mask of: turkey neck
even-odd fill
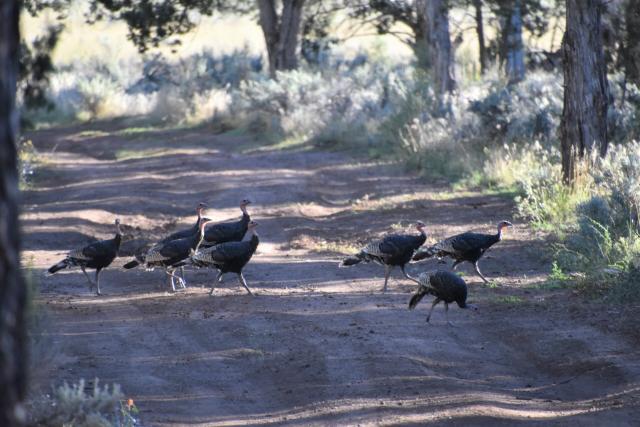
[[[247,230],[242,240],[244,242],[249,242],[254,252],[257,247],[259,242],[259,238],[257,232],[254,230]]]
[[[420,235],[418,236],[416,236],[418,240],[418,246],[422,246],[425,242],[427,237],[426,232],[423,227],[423,229],[420,230]]]
[[[194,251],[197,252],[200,246],[204,239],[204,234],[205,227],[201,227],[197,235],[193,236],[196,238],[194,240],[195,244]]]
[[[242,221],[247,224],[250,220],[250,215],[248,214],[246,206],[241,206],[241,210],[243,215],[242,217]]]
[[[116,248],[116,250],[118,250],[121,244],[122,239],[122,235],[119,224],[117,224],[116,227],[116,234],[113,240],[114,240]]]

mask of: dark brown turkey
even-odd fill
[[[144,256],[144,265],[147,270],[152,270],[156,267],[164,268],[170,282],[172,290],[176,291],[174,280],[177,278],[182,288],[186,288],[184,281],[174,275],[174,270],[184,265],[183,261],[188,258],[193,250],[197,251],[203,239],[205,226],[209,223],[206,221],[202,221],[199,228],[199,232],[191,236],[166,242],[166,243],[153,246]],[[135,265],[128,263],[123,268],[133,268]]]
[[[66,258],[48,269],[49,274],[53,274],[60,270],[75,266],[79,266],[90,284],[90,289],[96,288],[96,294],[101,295],[99,280],[101,271],[110,265],[117,256],[120,246],[122,238],[119,219],[115,219],[116,234],[114,238],[100,241],[92,243],[80,249],[69,252]],[[96,269],[95,280],[95,284],[91,279],[87,273],[86,268]]]
[[[419,286],[418,290],[412,297],[409,304],[409,309],[414,309],[424,296],[430,294],[436,297],[433,302],[429,311],[426,321],[429,322],[433,310],[438,303],[444,302],[446,318],[447,323],[451,324],[448,317],[448,312],[449,304],[455,302],[461,309],[472,309],[477,310],[477,306],[466,303],[467,297],[467,286],[464,280],[454,273],[447,271],[438,271],[434,273],[424,273],[418,276],[416,282]]]
[[[356,255],[345,258],[340,264],[341,267],[351,266],[363,262],[375,262],[385,267],[385,280],[383,290],[386,293],[389,276],[394,267],[399,266],[404,276],[411,280],[415,280],[406,273],[405,267],[410,261],[415,252],[426,240],[425,224],[419,220],[416,224],[416,228],[419,232],[419,235],[399,234],[388,235],[379,240],[373,241],[368,244]]]
[[[235,273],[238,277],[239,282],[251,296],[252,294],[242,273],[243,269],[250,260],[258,247],[259,239],[256,228],[259,224],[251,220],[248,224],[244,238],[240,241],[227,242],[197,251],[191,255],[189,263],[199,268],[208,267],[218,269],[218,274],[216,278],[216,282],[220,282],[224,273]],[[210,294],[215,290],[213,285]]]
[[[437,258],[449,257],[455,260],[452,268],[465,261],[473,264],[475,270],[485,283],[488,281],[479,269],[478,262],[488,249],[501,240],[503,229],[508,227],[512,227],[512,223],[508,221],[500,221],[497,226],[497,234],[484,234],[472,232],[467,232],[450,237],[439,242],[429,247],[421,249],[413,256],[413,261],[418,261],[436,256]]]
[[[207,207],[206,203],[200,202],[196,208],[197,217],[194,225],[188,228],[173,233],[150,246],[148,244],[141,247],[136,251],[135,256],[136,259],[126,263],[123,267],[126,269],[131,269],[145,263],[145,258],[148,252],[161,247],[171,241],[181,239],[187,238],[198,235],[201,223],[204,221],[211,221],[209,218],[203,217],[203,213]],[[178,279],[182,287],[185,287],[184,269],[180,267],[180,276]]]
[[[247,199],[243,199],[240,204],[240,209],[242,213],[242,217],[237,221],[212,224],[208,225],[205,231],[204,240],[201,247],[210,247],[222,243],[237,241],[241,241],[246,234],[248,225],[251,219],[249,214],[247,211],[247,206],[252,202]]]

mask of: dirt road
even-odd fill
[[[374,264],[338,269],[339,252],[390,231],[407,230],[417,218],[427,222],[430,241],[469,229],[492,231],[499,219],[512,219],[512,206],[507,199],[467,193],[450,193],[446,187],[426,183],[392,163],[374,163],[335,152],[260,149],[245,137],[211,135],[206,129],[154,131],[119,122],[36,132],[29,136],[45,159],[31,190],[24,192],[24,259],[39,281],[38,301],[46,307],[47,358],[38,385],[83,379],[119,383],[140,409],[143,426],[271,424],[316,425],[356,424],[545,425],[638,425],[640,421],[640,342],[634,328],[619,328],[628,312],[581,302],[570,290],[541,288],[550,263],[540,258],[545,243],[520,222],[480,265],[495,282],[485,287],[466,265],[471,301],[480,306],[478,311],[451,309],[454,328],[444,324],[444,308],[437,308],[431,324],[425,324],[428,301],[412,312],[406,308],[414,286],[395,272],[388,294],[382,294],[382,269]],[[209,204],[208,216],[219,221],[239,217],[238,201],[246,197],[254,200],[249,212],[259,222],[260,248],[244,274],[257,296],[248,297],[231,274],[210,298],[204,285],[213,283],[214,272],[188,270],[189,289],[174,295],[165,291],[163,273],[121,269],[128,257],[120,257],[102,276],[103,297],[90,295],[81,271],[69,271],[46,277],[44,271],[71,249],[113,234],[113,219],[119,216],[128,235],[121,255],[130,254],[136,243],[194,223],[194,206],[202,200]],[[434,261],[409,266],[412,273],[438,267]]]

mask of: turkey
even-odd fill
[[[96,288],[96,294],[101,295],[99,283],[101,271],[110,265],[116,257],[121,244],[122,236],[119,219],[115,220],[116,233],[115,237],[111,239],[99,241],[88,245],[83,248],[69,252],[66,258],[48,269],[49,274],[53,274],[60,270],[75,266],[79,266],[86,277],[90,285],[90,289]],[[96,269],[95,280],[95,284],[86,272],[87,268]]]
[[[426,321],[429,322],[433,310],[438,303],[444,302],[447,323],[451,325],[448,316],[448,312],[449,304],[455,302],[461,309],[472,309],[477,310],[477,306],[466,303],[467,295],[467,286],[464,280],[456,274],[446,271],[439,271],[434,273],[424,273],[420,275],[416,281],[419,287],[416,293],[412,297],[409,304],[409,309],[413,310],[425,295],[430,294],[436,297],[429,311]]]
[[[437,243],[432,246],[420,250],[412,257],[415,262],[435,256],[439,258],[446,257],[452,257],[455,261],[451,268],[455,268],[460,263],[466,261],[472,263],[476,272],[482,279],[485,283],[489,282],[481,272],[478,265],[479,260],[489,248],[502,239],[502,233],[504,228],[514,226],[508,221],[500,221],[497,226],[497,234],[485,234],[470,232],[459,234],[448,238]]]
[[[164,244],[173,240],[189,237],[198,233],[199,229],[199,226],[202,221],[211,221],[210,219],[202,216],[204,211],[207,207],[206,203],[200,202],[196,208],[197,218],[196,223],[192,227],[175,232],[161,240],[158,244]],[[184,286],[185,285],[184,272],[184,267],[180,267],[180,275],[179,279],[180,283]]]
[[[176,279],[174,273],[175,269],[183,265],[181,262],[190,256],[191,251],[198,249],[203,239],[205,227],[209,221],[201,221],[198,233],[183,238],[170,241],[163,244],[158,244],[152,247],[144,256],[144,264],[147,270],[152,270],[156,267],[163,267],[166,273],[169,277],[170,283],[173,291],[176,291],[174,279]],[[139,265],[132,261],[124,266],[125,269],[129,269]],[[178,278],[181,286],[185,287],[184,281]]]
[[[240,220],[232,222],[219,223],[208,226],[205,231],[204,241],[202,245],[204,247],[210,247],[221,243],[237,241],[241,241],[246,234],[248,225],[251,219],[247,211],[247,207],[252,201],[245,199],[240,202],[240,208],[242,212],[242,216]]]
[[[418,220],[416,227],[420,234],[418,235],[399,234],[389,235],[380,240],[373,241],[367,245],[356,255],[345,258],[340,265],[342,267],[351,266],[363,262],[368,262],[372,261],[385,266],[385,279],[383,291],[386,293],[389,276],[392,270],[395,266],[399,266],[404,276],[411,280],[415,280],[406,273],[405,268],[406,264],[410,261],[414,253],[426,240],[425,224]]]
[[[173,240],[185,238],[198,234],[199,230],[199,226],[202,221],[210,221],[210,219],[202,216],[203,212],[207,207],[207,204],[200,202],[196,208],[197,217],[196,222],[193,226],[176,232],[164,238],[150,247],[147,245],[140,247],[135,255],[136,260],[131,261],[123,266],[126,269],[130,269],[145,263],[145,255],[152,249],[161,246]],[[184,271],[181,267],[179,282],[184,286]]]
[[[226,273],[236,273],[238,277],[240,284],[245,288],[249,295],[253,295],[242,273],[243,269],[252,257],[258,247],[259,239],[256,229],[258,222],[250,221],[247,227],[247,231],[241,241],[227,242],[203,249],[192,254],[189,262],[196,267],[212,267],[218,270],[217,282],[221,282],[222,276]],[[214,287],[213,285],[209,295],[213,295]]]
[[[193,235],[198,233],[201,221],[211,221],[210,219],[202,216],[204,211],[207,207],[207,204],[200,202],[196,208],[197,219],[194,225],[186,229],[181,230],[174,233],[166,237],[157,243],[163,244],[170,241],[192,236]]]

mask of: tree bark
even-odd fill
[[[16,86],[18,70],[19,26],[20,0],[1,0],[0,5],[0,203],[0,425],[10,427],[22,425],[26,416],[22,405],[26,389],[26,343],[24,317],[26,292],[20,270],[18,208],[18,179],[16,155],[16,146],[18,130],[18,113],[16,107]]]
[[[485,75],[487,68],[487,57],[484,33],[484,28],[482,8],[482,0],[474,0],[475,15],[476,27],[476,31],[478,40],[479,48],[479,55],[480,69],[481,75]]]
[[[640,85],[640,0],[627,0],[624,14],[625,18],[625,29],[623,61],[626,79],[631,82]]]
[[[283,0],[282,12],[280,17],[276,10],[276,0],[258,0],[259,14],[260,15],[259,22],[264,34],[269,62],[269,69],[271,77],[275,77],[277,70],[289,70],[297,68],[298,64],[298,45],[304,0]]]
[[[504,37],[505,44],[504,48],[505,52],[505,73],[510,83],[516,83],[524,79],[525,72],[524,61],[524,47],[522,37],[522,25],[521,0],[515,0],[510,7],[510,11],[506,25]]]
[[[456,85],[453,75],[453,57],[449,32],[448,5],[446,0],[420,0],[418,3],[419,11],[423,16],[426,27],[425,36],[428,53],[429,68],[433,77],[434,90],[438,99],[439,109],[444,109],[444,98],[446,94],[453,91]]]
[[[562,45],[564,70],[564,102],[561,130],[562,169],[565,182],[574,183],[577,176],[577,160],[584,157],[585,153],[597,149],[601,155],[606,154],[608,145],[607,130],[608,86],[602,36],[601,13],[603,6],[601,0],[567,0],[566,21],[566,29]]]

